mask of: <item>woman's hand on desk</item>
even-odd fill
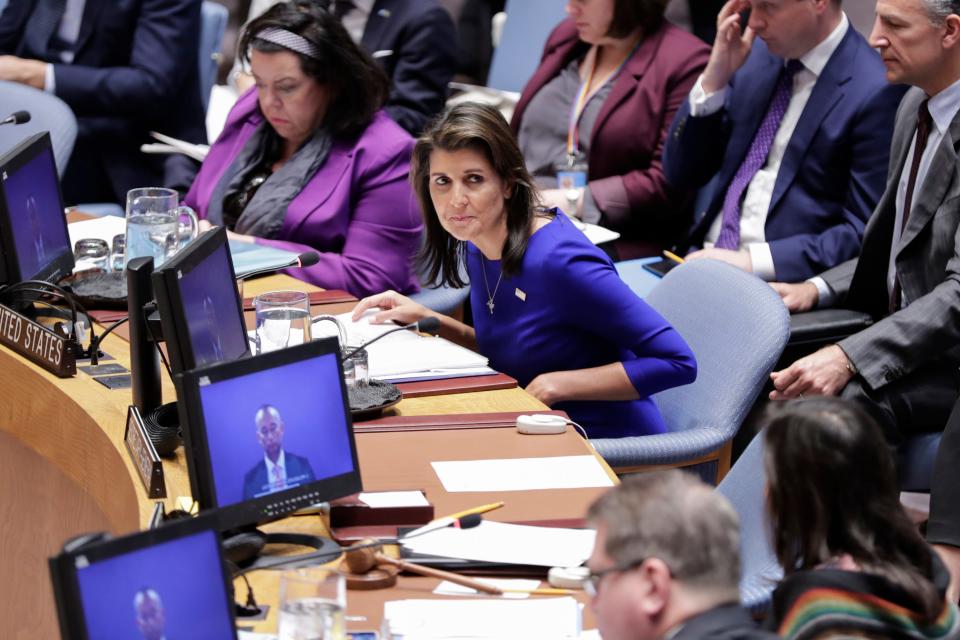
[[[374,308],[382,309],[371,318],[371,323],[378,324],[394,320],[406,324],[414,322],[435,314],[428,308],[397,292],[391,290],[382,293],[367,297],[361,300],[354,309],[352,317],[353,321],[357,321],[367,310]]]
[[[368,310],[374,308],[382,309],[371,318],[371,323],[381,323],[393,320],[407,324],[432,316],[440,320],[440,335],[445,338],[474,351],[477,350],[475,333],[473,328],[448,316],[437,313],[405,296],[391,290],[362,299],[354,309],[352,317],[352,321],[356,321]]]

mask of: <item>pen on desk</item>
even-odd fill
[[[685,259],[668,250],[664,250],[663,255],[669,259],[670,259],[681,264],[685,262]]]
[[[501,502],[491,503],[466,510],[436,519],[419,528],[407,533],[403,538],[409,538],[425,534],[432,531],[450,526],[463,518],[475,515],[479,515],[503,507],[505,503]]]
[[[471,515],[478,515],[501,508],[506,504],[502,501],[499,502],[491,503],[465,510],[446,517],[450,519],[459,519]]]

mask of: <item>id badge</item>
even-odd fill
[[[575,165],[572,167],[565,166],[557,171],[557,186],[559,190],[566,191],[572,189],[581,189],[585,187],[587,183],[587,174],[585,166],[581,167]]]

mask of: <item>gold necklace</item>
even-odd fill
[[[499,288],[503,276],[502,265],[498,279],[492,294],[490,292],[485,266],[486,262],[485,257],[481,256],[482,262],[482,270],[485,287],[488,297],[486,304],[491,315],[493,315],[495,306],[494,299]]]

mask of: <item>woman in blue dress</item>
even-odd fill
[[[411,179],[425,218],[426,240],[422,254],[429,281],[439,280],[451,286],[463,286],[460,263],[465,262],[471,285],[472,327],[429,309],[392,290],[363,299],[354,310],[355,320],[369,308],[379,307],[373,322],[411,322],[433,315],[441,320],[441,335],[487,356],[491,367],[513,377],[534,396],[552,408],[564,410],[594,438],[663,433],[665,424],[650,396],[662,390],[692,382],[696,376],[695,358],[681,336],[656,312],[623,283],[608,256],[591,244],[564,214],[539,207],[537,192],[512,132],[497,110],[477,104],[462,104],[443,113],[417,141],[411,166]]]

